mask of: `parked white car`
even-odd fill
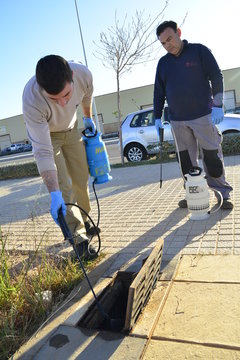
[[[152,107],[147,109],[141,110],[127,115],[121,126],[122,132],[123,152],[125,157],[131,162],[137,162],[145,159],[150,156],[152,156],[159,152],[159,138],[155,126],[155,120]],[[240,115],[236,114],[226,114],[223,121],[218,126],[219,129],[223,134],[240,132]],[[173,138],[170,124],[167,122],[163,122],[164,126],[164,141],[173,142]]]

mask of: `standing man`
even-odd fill
[[[88,183],[89,174],[84,145],[77,128],[77,108],[81,104],[84,116],[83,120],[84,126],[94,133],[96,128],[92,118],[92,103],[93,85],[91,72],[82,64],[74,62],[68,62],[59,55],[48,55],[39,60],[36,67],[36,75],[29,80],[24,89],[23,96],[23,113],[28,135],[33,147],[33,152],[39,172],[51,196],[51,214],[54,220],[58,224],[58,213],[61,208],[66,217],[66,221],[72,233],[75,237],[76,247],[80,256],[89,259],[95,258],[97,253],[88,242],[87,234],[93,235],[93,229],[87,221],[87,216],[74,206],[66,207],[65,203],[76,203],[88,213],[90,212],[90,205]]]
[[[166,21],[158,26],[156,33],[159,40],[168,53],[160,59],[157,67],[154,91],[154,105],[155,125],[158,132],[160,127],[162,127],[161,120],[165,99],[168,103],[169,117],[172,128],[175,134],[180,154],[180,162],[183,174],[187,174],[192,166],[198,166],[198,144],[202,155],[204,169],[209,187],[219,191],[223,197],[222,209],[232,209],[233,205],[229,198],[229,194],[232,188],[225,180],[225,176],[223,158],[221,145],[222,137],[216,126],[222,121],[224,116],[223,109],[223,79],[222,74],[214,57],[209,49],[201,44],[193,44],[189,43],[185,40],[181,40],[181,31],[174,21]],[[178,202],[179,207],[183,208],[187,208],[187,201],[184,199]]]

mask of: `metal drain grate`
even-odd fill
[[[139,315],[143,309],[146,305],[149,299],[157,281],[160,277],[160,267],[162,258],[163,246],[164,242],[163,239],[160,239],[154,248],[139,272],[132,283],[129,288],[128,295],[128,299],[126,313],[125,321],[124,330],[130,330],[135,323]]]

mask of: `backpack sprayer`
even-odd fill
[[[179,161],[181,174],[183,179],[186,192],[186,196],[187,206],[190,213],[190,220],[204,220],[208,218],[210,214],[214,213],[220,209],[223,202],[223,198],[221,192],[211,188],[210,189],[217,193],[220,199],[220,203],[218,207],[214,211],[210,211],[209,200],[209,187],[206,180],[206,176],[201,167],[194,166],[189,170],[188,174],[183,174],[181,165],[181,161],[178,146],[172,126],[171,129],[175,143]],[[160,143],[160,189],[162,185],[162,145],[164,129],[160,127],[159,131]]]

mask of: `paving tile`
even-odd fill
[[[146,351],[141,360],[171,360],[169,359],[178,360],[191,360],[195,359],[202,360],[236,360],[240,359],[240,350],[217,348],[195,344],[183,343],[176,342],[172,341],[156,340],[150,340]]]
[[[175,278],[176,280],[187,281],[197,281],[220,282],[236,282],[240,284],[240,257],[232,255],[232,256],[217,255],[213,257],[214,256],[201,256],[203,255],[185,256],[183,255],[179,262],[179,266]]]
[[[233,249],[231,248],[217,248],[216,250],[216,254],[221,255],[219,254],[223,254],[228,255],[233,254]]]
[[[230,346],[239,346],[239,334],[240,326],[239,322],[240,314],[239,300],[240,292],[240,284],[193,283],[173,283],[172,287],[152,337],[154,339],[162,338],[176,340],[189,341],[197,343]]]

